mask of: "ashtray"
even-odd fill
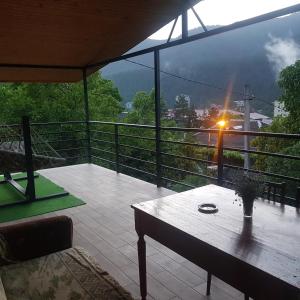
[[[203,203],[198,206],[198,211],[202,213],[209,214],[217,213],[218,211],[218,209],[216,205],[212,203]]]

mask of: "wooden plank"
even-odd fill
[[[134,248],[137,254],[136,246],[137,236],[133,225],[134,217],[133,211],[130,207],[131,204],[176,194],[170,190],[159,188],[152,184],[91,164],[78,165],[38,171],[43,175],[76,196],[82,198],[87,204],[78,208],[73,208],[58,212],[57,215],[68,215],[73,219],[74,227],[74,245],[84,247],[97,259],[101,266],[114,276],[123,286],[131,291],[135,297],[139,298],[138,275],[138,267],[136,259],[133,253]],[[191,286],[198,285],[194,289],[198,294],[200,299],[206,299],[205,293],[199,286],[205,283],[205,271],[192,264],[152,239],[146,237],[147,249],[147,270],[150,280],[148,288],[149,295],[147,299],[159,299],[164,298],[190,300],[186,297],[191,293]],[[213,277],[211,300],[221,300],[224,293],[224,299],[228,300],[228,295],[230,300],[243,300],[242,294]],[[170,273],[167,281],[157,276],[161,273],[166,271]],[[121,258],[125,255],[132,263],[128,264]],[[131,226],[126,227],[127,231],[123,231],[126,220]],[[180,280],[180,291],[174,288]],[[214,285],[223,287],[214,292]],[[46,215],[34,218],[48,217]],[[193,280],[187,283],[188,278]],[[116,244],[116,239],[121,240]],[[107,234],[110,230],[111,235]],[[118,225],[122,231],[118,229]]]

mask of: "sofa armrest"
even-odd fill
[[[4,237],[8,245],[9,255],[12,259],[19,261],[27,260],[33,258],[42,256],[72,247],[73,231],[73,226],[72,219],[66,216],[57,216],[54,217],[32,221],[0,227],[0,232]]]

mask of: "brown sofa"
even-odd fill
[[[126,291],[86,253],[83,249],[72,247],[73,227],[71,218],[64,216],[55,217],[6,226],[0,228],[1,243],[2,247],[0,265],[0,299],[15,300],[39,299],[64,300],[103,299],[107,300],[122,299],[132,299],[131,295]]]

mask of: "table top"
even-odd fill
[[[296,208],[260,199],[255,201],[252,221],[244,221],[242,205],[235,194],[233,190],[214,185],[209,185],[154,200],[132,205],[135,210],[152,216],[159,220],[177,228],[187,234],[197,238],[208,245],[212,246],[286,282],[295,287],[300,288],[300,211]],[[204,203],[215,203],[219,210],[214,214],[206,214],[198,212],[198,205]]]

